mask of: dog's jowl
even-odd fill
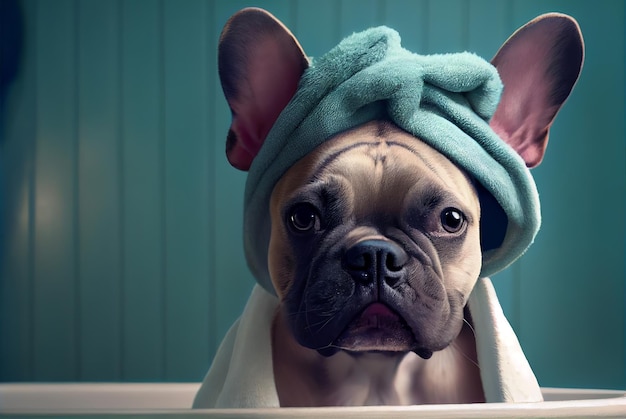
[[[540,222],[538,194],[529,169],[540,163],[547,147],[549,127],[577,80],[583,61],[583,42],[577,23],[568,16],[557,14],[542,15],[512,34],[490,63],[470,53],[421,56],[401,48],[399,34],[383,26],[352,35],[319,59],[309,60],[296,39],[283,24],[262,9],[246,9],[232,16],[223,30],[219,46],[219,73],[233,119],[227,138],[227,157],[233,166],[249,171],[245,195],[244,242],[248,264],[258,283],[242,315],[227,335],[195,400],[195,407],[305,406],[540,401],[538,384],[501,309],[488,278],[520,257],[535,238]]]

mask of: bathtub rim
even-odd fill
[[[393,413],[394,418],[422,417],[427,418],[523,418],[544,417],[555,418],[590,417],[613,418],[626,417],[626,391],[616,390],[557,388],[541,388],[546,401],[537,403],[502,403],[355,407],[227,409],[190,410],[191,403],[200,383],[0,383],[0,417],[14,416],[49,417],[56,415],[71,415],[77,417],[95,415],[100,418],[122,415],[126,417],[151,417],[168,418],[193,416],[211,418],[313,418],[321,415],[342,413],[340,417],[364,419],[377,418],[386,413]],[[74,399],[97,395],[100,404],[105,403],[115,397],[138,404],[137,398],[149,402],[152,407],[132,407],[127,402],[120,407],[96,406],[61,407],[68,398],[70,391]],[[29,398],[46,395],[48,403],[38,407],[28,407],[23,404]],[[176,401],[179,405],[175,407],[165,403],[159,406],[154,405],[159,400],[166,402]],[[182,408],[182,403],[189,406]]]

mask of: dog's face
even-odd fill
[[[471,180],[443,155],[411,135],[386,122],[372,122],[331,139],[289,169],[276,186],[271,197],[272,228],[269,252],[270,273],[292,332],[300,344],[328,355],[340,349],[350,351],[413,351],[424,357],[447,346],[457,335],[463,323],[463,309],[481,269],[481,253],[479,231],[480,205]]]

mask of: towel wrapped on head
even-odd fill
[[[434,147],[472,176],[481,192],[481,210],[489,221],[481,224],[484,256],[481,276],[489,276],[507,267],[525,251],[532,242],[539,228],[540,216],[538,195],[532,176],[519,154],[500,138],[488,124],[500,100],[502,85],[496,68],[482,58],[470,53],[420,56],[402,48],[398,32],[386,27],[377,27],[350,36],[321,58],[314,60],[302,77],[296,94],[277,119],[250,168],[245,191],[245,249],[249,264],[256,279],[269,293],[274,293],[267,267],[267,248],[269,241],[269,199],[274,185],[287,169],[323,142],[337,134],[373,120],[389,120]]]

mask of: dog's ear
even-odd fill
[[[534,167],[540,163],[544,155],[548,140],[549,129],[557,113],[569,95],[582,69],[584,46],[579,26],[573,18],[563,14],[551,13],[540,16],[528,23],[513,34],[504,44],[493,59],[492,64],[497,68],[504,85],[501,101],[490,123],[495,132],[499,135],[521,155],[528,167]]]
[[[218,51],[219,74],[225,96],[232,112],[232,121],[226,144],[226,151],[229,162],[235,167],[242,170],[248,170],[276,119],[295,93],[301,76],[310,63],[296,39],[284,25],[268,12],[257,8],[246,8],[231,17],[221,33]]]

